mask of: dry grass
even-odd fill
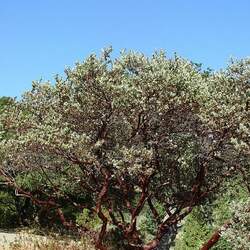
[[[26,235],[22,235],[12,243],[1,249],[4,250],[93,250],[95,249],[89,238],[85,238],[79,241],[74,240],[70,239],[64,239],[52,237],[34,236],[30,236],[32,235],[24,234]]]

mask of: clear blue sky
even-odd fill
[[[22,0],[0,0],[0,7],[0,95],[15,96],[20,96],[22,92],[30,88],[32,80],[51,79],[57,73],[61,74],[66,66],[72,66],[75,61],[82,60],[92,52],[100,53],[101,48],[112,45],[116,52],[123,48],[139,50],[149,55],[156,49],[165,49],[170,56],[174,51],[180,55],[197,62],[203,63],[205,67],[216,69],[224,67],[231,55],[238,58],[250,56],[250,0],[244,0],[127,0]]]

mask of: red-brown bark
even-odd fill
[[[104,181],[102,188],[99,194],[98,199],[96,206],[96,211],[98,216],[101,220],[102,222],[102,226],[100,231],[98,235],[97,234],[96,244],[96,248],[100,250],[107,250],[107,248],[103,245],[103,241],[106,233],[108,221],[107,217],[104,214],[102,210],[102,205],[103,201],[106,196],[108,192],[110,181],[110,172],[109,174],[108,170],[103,170],[103,174],[105,178]]]

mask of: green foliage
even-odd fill
[[[8,97],[0,97],[0,112],[1,114],[4,110],[5,109],[9,106],[13,104],[14,100],[12,98]]]
[[[226,183],[223,190],[217,198],[217,199],[210,203],[205,204],[196,209],[186,218],[178,239],[176,245],[176,250],[184,250],[199,249],[200,246],[210,238],[214,231],[221,227],[225,222],[232,219],[234,210],[230,208],[236,203],[242,203],[242,201],[246,201],[249,195],[245,187],[241,185],[240,181],[237,178],[234,182],[230,183]],[[222,237],[218,242],[212,249],[217,250],[231,250],[233,246],[232,246],[230,242],[227,242],[225,237]],[[238,228],[242,228],[240,224],[237,224]],[[239,231],[238,229],[238,234],[242,234]]]
[[[176,250],[184,250],[199,249],[200,246],[205,242],[208,237],[210,232],[209,227],[206,223],[199,215],[200,215],[198,209],[195,209],[192,213],[191,215],[190,215],[185,219],[183,228],[181,230],[179,237],[181,238],[177,240],[175,247]]]
[[[16,227],[14,226],[18,225],[18,214],[16,209],[15,202],[13,195],[13,192],[10,192],[10,189],[6,188],[5,186],[1,185],[0,188],[0,228]],[[12,105],[13,101],[11,98],[5,97],[1,97],[0,100],[0,115],[11,105]],[[0,124],[0,140],[1,140],[7,137],[7,131],[5,131],[1,123]],[[0,182],[1,182],[5,181],[4,180],[0,175]]]
[[[232,248],[238,250],[248,250],[249,248],[250,234],[249,236],[250,228],[250,199],[248,198],[245,202],[241,201],[242,202],[233,202],[233,204],[231,207],[231,211],[233,215],[232,218],[232,225],[222,233],[222,237],[228,242],[229,242]]]
[[[100,228],[101,222],[101,221],[96,214],[91,213],[88,209],[83,209],[82,213],[78,214],[76,218],[76,223],[81,226],[83,226],[90,229],[96,230],[96,229]]]
[[[9,97],[0,97],[0,116],[13,105],[14,105],[14,99],[13,99]],[[8,131],[3,127],[3,123],[2,125],[0,120],[0,140],[1,140],[10,136],[10,131]]]
[[[0,191],[0,228],[10,228],[14,227],[18,225],[18,214],[16,209],[15,202],[12,195],[11,195],[7,192]]]
[[[148,206],[145,206],[138,220],[138,228],[140,231],[145,241],[148,242],[151,240],[153,240],[155,234],[157,230],[157,223],[155,219],[153,218],[150,210]],[[165,210],[163,206],[159,203],[156,203],[155,206],[159,214],[160,218],[162,218],[163,219],[165,214]]]

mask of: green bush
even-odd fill
[[[83,209],[82,213],[77,214],[76,219],[76,223],[80,226],[82,226],[95,230],[99,228],[101,224],[101,221],[96,214],[92,214],[88,209]]]
[[[6,228],[13,227],[17,226],[18,222],[18,216],[15,205],[15,202],[13,198],[8,192],[0,191],[0,228]]]
[[[184,225],[177,239],[175,249],[178,250],[184,250],[199,249],[199,248],[203,242],[205,242],[209,235],[210,229],[210,228],[204,221],[200,216],[200,210],[196,208],[187,218],[184,223]]]
[[[177,242],[176,243],[175,250],[189,250],[198,249],[210,238],[214,231],[221,227],[226,221],[232,218],[233,213],[231,208],[232,204],[246,200],[248,196],[246,189],[242,187],[238,180],[236,180],[232,183],[229,183],[224,187],[226,191],[223,195],[221,195],[212,203],[207,203],[200,207],[193,210],[193,211],[186,219],[182,229],[178,236]],[[223,236],[220,239],[212,249],[215,250],[233,250],[232,246]]]

